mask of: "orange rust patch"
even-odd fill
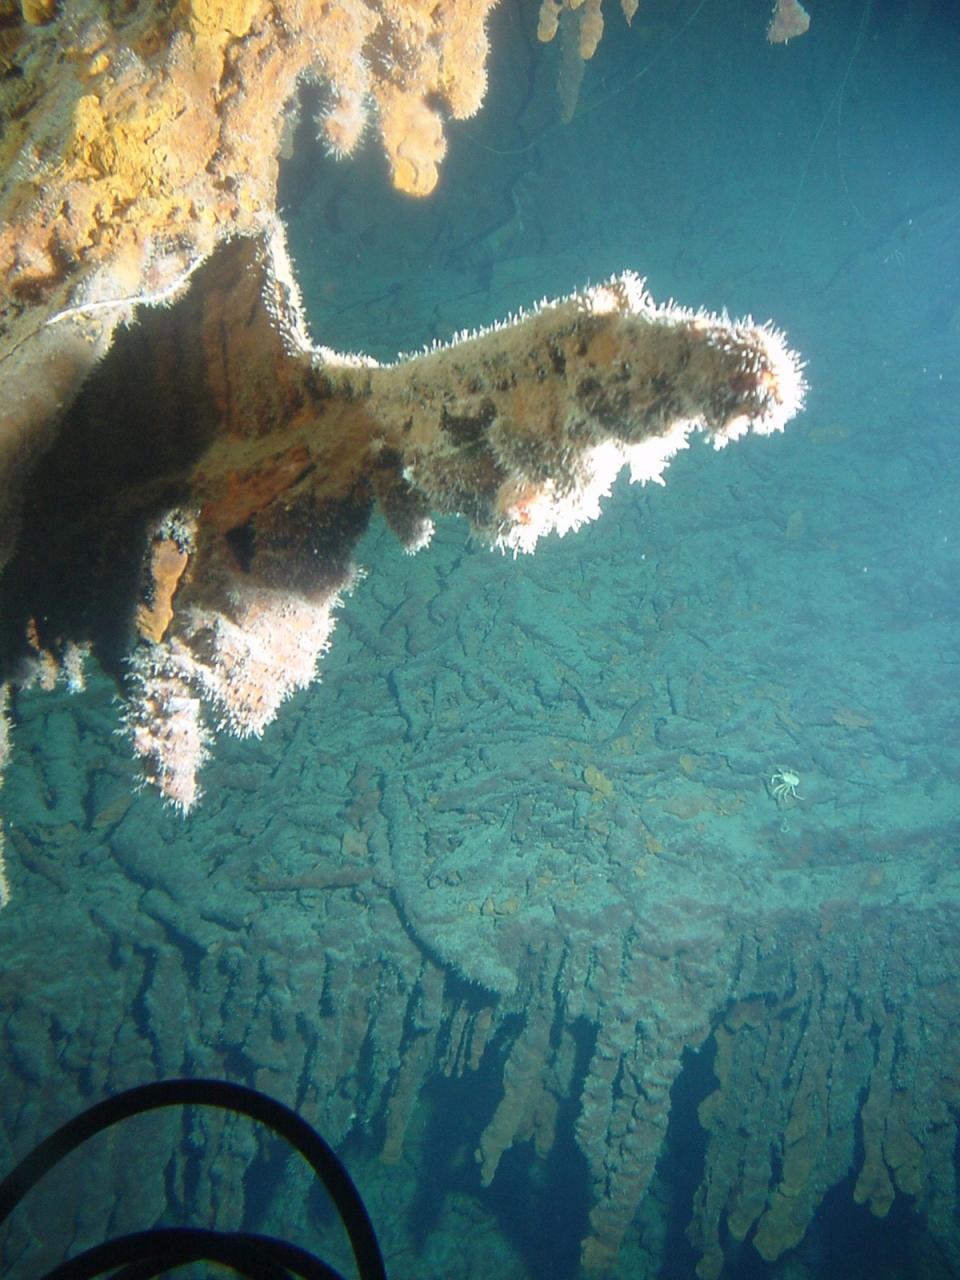
[[[138,634],[154,643],[161,641],[173,617],[173,596],[189,561],[189,555],[171,539],[158,539],[152,546],[150,570],[152,605],[141,603],[136,610],[136,625]]]
[[[269,461],[265,461],[243,474],[233,471],[228,474],[225,490],[217,497],[205,504],[202,511],[201,523],[213,527],[218,533],[224,533],[243,524],[256,512],[265,508],[300,479],[310,464],[310,453],[305,445],[299,444]]]

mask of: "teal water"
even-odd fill
[[[766,6],[734,0],[644,0],[630,31],[613,11],[567,124],[555,88],[559,51],[537,46],[530,7],[507,3],[493,15],[489,103],[475,120],[453,124],[439,190],[423,203],[391,193],[375,140],[345,163],[311,145],[312,89],[281,186],[291,248],[316,342],[387,359],[628,267],[645,274],[655,298],[775,319],[807,360],[808,406],[780,437],[745,440],[718,453],[698,441],[669,466],[665,488],[617,486],[599,522],[514,561],[473,545],[458,520],[442,521],[430,549],[408,558],[378,522],[359,549],[366,575],[344,604],[319,685],[288,703],[260,742],[221,741],[204,774],[205,802],[184,822],[137,785],[110,684],[93,672],[84,694],[21,694],[3,800],[14,902],[0,917],[4,1166],[86,1103],[145,1079],[212,1073],[255,1085],[294,1105],[338,1146],[366,1198],[393,1277],[575,1277],[584,1238],[623,1236],[613,1275],[642,1280],[696,1277],[895,1280],[960,1276],[957,1194],[960,1073],[957,418],[960,395],[960,16],[947,5],[870,0],[817,5],[809,33],[782,48],[765,43]],[[20,1209],[3,1238],[4,1273],[23,1278],[109,1232],[180,1219],[287,1234],[349,1267],[330,1216],[300,1170],[246,1124],[201,1113],[148,1119],[76,1156]],[[766,1262],[752,1242],[793,1239],[800,1242]],[[778,801],[774,780],[790,772],[799,783]]]

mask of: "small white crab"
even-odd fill
[[[800,784],[800,775],[794,771],[781,766],[773,773],[769,781],[770,791],[777,804],[784,804],[793,799],[803,799],[799,795],[797,789]]]

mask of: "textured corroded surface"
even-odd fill
[[[705,1276],[715,1274],[727,1229],[773,1255],[808,1227],[826,1193],[853,1174],[857,1197],[881,1214],[894,1188],[911,1195],[948,1257],[958,1255],[952,1154],[956,1131],[957,874],[947,854],[955,804],[946,778],[925,793],[878,786],[864,824],[857,819],[864,783],[885,777],[880,740],[932,768],[938,757],[906,742],[855,718],[821,688],[823,668],[810,650],[798,679],[771,653],[730,642],[731,615],[745,637],[756,634],[749,598],[783,591],[782,562],[759,564],[756,577],[704,580],[701,564],[728,551],[725,495],[709,491],[678,520],[621,502],[580,544],[573,592],[568,546],[546,548],[506,585],[503,561],[466,553],[454,526],[439,529],[430,557],[404,557],[384,530],[364,551],[371,573],[351,601],[323,683],[255,745],[225,744],[207,766],[208,798],[185,824],[148,793],[131,799],[129,762],[105,681],[82,699],[26,694],[6,793],[23,818],[14,833],[15,905],[4,913],[5,983],[22,993],[3,1025],[12,1070],[7,1099],[17,1151],[85,1100],[145,1078],[188,1071],[231,1074],[293,1102],[334,1141],[359,1135],[384,1152],[398,1186],[406,1175],[500,1187],[506,1153],[529,1142],[544,1161],[558,1147],[577,1160],[565,1188],[588,1176],[593,1210],[586,1259],[610,1264],[654,1176],[691,1049],[700,1049],[706,1150],[689,1230]],[[224,1225],[245,1201],[243,1159],[256,1149],[247,1130],[210,1116],[196,1123],[204,1138],[174,1163],[178,1185],[198,1186],[195,1210]],[[104,1161],[97,1194],[77,1185],[57,1203],[57,1222],[98,1232],[117,1203],[155,1215],[160,1195],[146,1152]],[[783,810],[763,786],[768,757],[800,769],[805,800]],[[449,1126],[440,1151],[422,1145],[425,1099]],[[647,547],[655,567],[622,573],[621,549],[630,536]],[[73,968],[90,975],[82,1016],[61,976]],[[405,1227],[378,1205],[377,1226],[402,1250]],[[171,1151],[179,1133],[172,1117],[160,1126],[150,1150]],[[910,649],[879,656],[860,696]],[[44,1223],[44,1202],[25,1207],[16,1232]],[[278,1203],[299,1204],[292,1168],[277,1187]],[[31,1099],[57,1083],[39,1130]],[[416,1254],[399,1262],[401,1277],[425,1273]],[[876,643],[864,630],[848,638],[858,654]],[[681,574],[680,545],[697,573]]]
[[[343,0],[335,5],[306,0],[197,0],[167,9],[143,2],[122,7],[88,0],[62,7],[33,3],[5,15],[0,42],[0,175],[0,374],[4,389],[0,433],[0,565],[14,541],[18,489],[37,456],[47,447],[55,420],[137,303],[167,301],[224,237],[256,233],[275,212],[278,160],[295,122],[297,85],[306,77],[321,80],[326,92],[317,127],[329,147],[342,155],[354,149],[369,120],[377,123],[396,186],[418,196],[433,189],[444,150],[443,119],[471,115],[483,101],[488,0],[424,5],[411,0]]]
[[[151,314],[103,362],[66,418],[59,447],[26,493],[24,546],[11,566],[4,610],[9,633],[7,660],[30,658],[31,619],[42,618],[36,648],[55,655],[68,642],[97,643],[97,631],[113,630],[113,658],[131,648],[130,715],[134,743],[148,778],[182,809],[191,809],[212,728],[260,735],[288,694],[309,684],[330,635],[338,593],[351,582],[353,549],[376,503],[408,551],[430,542],[433,512],[464,515],[480,538],[507,551],[532,550],[543,533],[575,529],[600,514],[600,500],[625,465],[636,480],[659,480],[668,461],[698,428],[719,446],[746,433],[779,431],[798,406],[803,389],[796,359],[773,330],[653,303],[636,277],[625,275],[505,325],[386,367],[309,346],[277,230],[270,237],[236,241],[200,270],[182,302]]]

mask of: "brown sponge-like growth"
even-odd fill
[[[197,800],[196,775],[215,729],[259,735],[291,692],[308,684],[333,628],[336,604],[354,576],[352,552],[376,505],[409,551],[430,542],[433,513],[463,515],[481,541],[511,553],[530,551],[545,533],[569,531],[600,515],[600,501],[625,465],[635,481],[660,480],[670,457],[700,430],[719,447],[749,431],[779,431],[800,403],[804,386],[798,362],[775,329],[654,303],[636,276],[624,275],[504,324],[386,366],[309,345],[278,224],[262,236],[226,244],[197,272],[184,299],[124,332],[86,384],[26,493],[24,537],[6,579],[7,660],[27,652],[23,635],[42,618],[33,648],[54,654],[68,642],[90,642],[125,672],[131,734],[147,778],[184,811]]]
[[[493,0],[202,0],[160,6],[141,0],[115,5],[103,0],[4,4],[0,35],[0,423],[0,568],[16,542],[21,481],[51,442],[61,412],[137,306],[162,304],[175,297],[200,263],[227,237],[259,234],[275,213],[279,158],[297,123],[299,85],[308,79],[322,84],[326,102],[317,119],[321,139],[334,154],[347,155],[366,132],[381,139],[395,187],[413,195],[427,195],[437,183],[447,119],[471,116],[481,104],[486,84],[486,19]]]

